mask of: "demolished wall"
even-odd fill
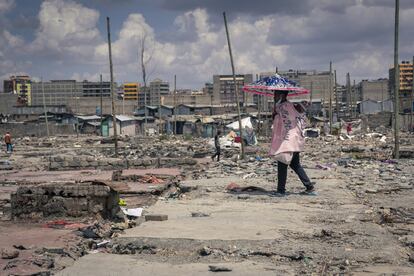
[[[32,136],[39,137],[47,137],[47,131],[45,123],[28,122],[26,123],[8,123],[0,124],[0,133],[6,133],[8,130],[12,135],[14,138],[20,137],[28,137]],[[49,136],[60,135],[72,135],[77,134],[72,124],[58,125],[54,123],[50,122],[48,125],[49,129]]]
[[[118,193],[103,183],[99,182],[82,182],[80,183],[70,183],[48,184],[32,186],[22,186],[18,188],[16,192],[11,194],[11,202],[12,218],[17,219],[39,219],[47,217],[79,217],[100,215],[104,218],[113,218],[119,211],[118,203],[119,199]]]
[[[112,170],[134,168],[169,168],[179,166],[192,166],[198,163],[197,161],[191,158],[142,158],[138,159],[104,158],[99,158],[99,159],[89,156],[77,156],[57,155],[49,158],[49,170],[62,170],[85,169],[103,169]]]

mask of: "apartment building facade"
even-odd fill
[[[88,81],[78,82],[74,80],[52,80],[47,82],[33,82],[32,85],[31,101],[32,105],[43,105],[43,98],[46,105],[68,105],[71,103],[80,101],[85,98],[97,98],[101,97],[107,98],[111,96],[111,87],[110,82],[101,82],[90,82]],[[117,87],[115,83],[113,87]]]
[[[400,110],[404,112],[408,112],[414,104],[412,101],[413,85],[413,63],[409,61],[402,61],[399,65],[399,90]],[[389,80],[388,91],[390,98],[394,99],[395,83],[394,68],[389,68]]]
[[[233,77],[232,75],[213,75],[213,100],[214,104],[220,104],[224,105],[229,104],[233,104],[237,103],[237,99],[235,91],[235,87]],[[253,94],[249,93],[243,93],[242,89],[244,85],[253,82],[253,74],[241,74],[236,76],[236,82],[237,88],[239,95],[239,102],[242,106],[253,103]]]
[[[362,101],[369,100],[379,101],[383,101],[389,99],[388,86],[388,79],[378,79],[376,80],[363,80],[359,83],[358,88],[360,90],[361,98]]]
[[[124,83],[122,86],[124,100],[129,100],[138,101],[138,97],[140,90],[140,84],[137,82],[127,82],[129,83]]]
[[[13,93],[17,95],[17,100],[16,104],[20,106],[26,106],[31,105],[31,94],[32,86],[31,88],[32,82],[30,76],[24,75],[22,76],[11,76],[8,80],[4,80],[3,85],[3,92],[6,93]]]

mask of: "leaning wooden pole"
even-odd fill
[[[352,100],[353,109],[351,110],[353,110],[354,118],[357,118],[357,93],[356,82],[354,78],[353,82],[352,95],[353,95]]]
[[[43,108],[45,119],[45,123],[46,127],[47,137],[50,138],[49,128],[48,123],[47,113],[45,99],[44,87],[43,78],[41,79],[42,91],[43,104]],[[77,128],[77,123],[76,126]]]
[[[351,110],[351,87],[350,76],[349,71],[346,76],[347,94],[347,98],[346,96],[347,102],[347,110],[348,115],[351,119],[352,115]]]
[[[313,103],[313,81],[311,81],[310,86],[310,98],[309,113],[309,119],[311,119],[313,115],[313,105],[312,107]]]
[[[334,88],[335,94],[335,104],[336,110],[335,108],[336,114],[337,122],[340,122],[339,115],[339,107],[338,92],[337,81],[337,77],[336,70],[334,70],[334,84],[335,90]]]
[[[107,23],[108,43],[109,56],[110,72],[110,79],[111,85],[110,83],[111,90],[112,110],[113,132],[114,137],[115,157],[119,156],[118,155],[118,142],[117,133],[116,120],[115,105],[114,96],[115,90],[114,92],[113,70],[112,55],[111,48],[110,27],[110,20],[108,16],[107,18]]]
[[[414,108],[414,55],[413,57],[412,63],[413,68],[412,73],[412,82],[411,84],[412,88],[410,100],[410,110],[411,108],[410,117],[410,132],[414,132],[413,118]]]
[[[174,106],[173,110],[174,118],[174,127],[173,134],[176,135],[177,123],[177,118],[176,111],[177,113],[176,107],[177,109],[176,94],[177,94],[176,87],[176,75],[174,75]]]
[[[242,131],[242,126],[240,110],[240,106],[238,90],[238,86],[236,82],[236,77],[234,64],[231,46],[230,37],[228,29],[227,21],[225,12],[223,12],[223,15],[226,32],[227,39],[228,45],[229,53],[231,64],[233,77],[234,89],[235,89],[236,101],[238,116],[240,134],[241,142],[241,159],[244,159],[244,143]]]
[[[102,126],[103,122],[103,87],[102,74],[100,74],[100,135],[103,136]]]
[[[329,71],[329,121],[330,125],[329,130],[330,130],[330,134],[332,134],[333,116],[332,105],[332,95],[333,91],[332,79],[332,61],[330,62]]]
[[[394,100],[394,144],[395,142],[394,151],[394,157],[399,160],[399,124],[398,120],[399,110],[399,51],[399,0],[395,0],[395,22],[394,45]]]

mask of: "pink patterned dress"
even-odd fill
[[[292,158],[293,152],[299,152],[303,151],[305,141],[303,133],[306,123],[306,118],[304,113],[300,113],[295,109],[294,104],[288,101],[282,103],[278,103],[275,108],[276,115],[273,121],[272,137],[269,155],[279,161],[286,164],[290,164]]]

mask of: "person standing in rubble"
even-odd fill
[[[216,150],[214,155],[212,157],[213,162],[216,156],[217,158],[217,162],[220,161],[221,150],[220,143],[220,139],[219,141],[220,137],[219,136],[221,135],[221,131],[219,130],[218,130],[214,138],[214,140],[215,150]]]
[[[347,135],[350,135],[352,131],[352,124],[350,123],[348,123],[346,127]]]
[[[6,132],[6,135],[4,137],[4,141],[6,145],[6,149],[7,153],[11,153],[13,150],[12,142],[11,140],[11,136],[10,132]]]
[[[310,180],[300,163],[300,152],[303,151],[304,143],[304,139],[303,130],[305,126],[305,108],[303,104],[295,105],[287,100],[288,91],[282,91],[279,93],[275,93],[274,102],[275,100],[275,105],[273,113],[273,123],[271,147],[269,153],[272,157],[278,161],[278,174],[277,195],[282,196],[286,194],[286,189],[287,173],[288,165],[298,175],[301,181],[306,188],[304,193],[309,194],[314,194],[314,187],[315,183]]]

